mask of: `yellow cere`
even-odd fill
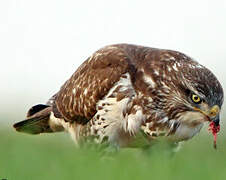
[[[218,105],[214,105],[211,109],[210,112],[210,116],[213,117],[214,117],[219,113],[220,109]]]

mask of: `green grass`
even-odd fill
[[[120,179],[147,179],[184,180],[188,179],[223,180],[226,176],[226,147],[225,138],[220,136],[218,140],[219,149],[216,152],[212,147],[212,136],[198,135],[192,140],[185,143],[180,151],[171,157],[165,150],[161,150],[162,146],[155,147],[146,153],[136,149],[123,149],[112,158],[101,158],[100,153],[92,149],[77,149],[67,135],[62,134],[50,134],[34,136],[24,134],[20,134],[13,131],[0,130],[0,178],[6,178],[9,180],[39,180],[52,179],[56,180],[73,179],[111,180]]]

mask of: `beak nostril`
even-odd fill
[[[218,114],[217,113],[212,111],[211,113],[210,111],[210,116],[213,117],[214,117]]]
[[[216,105],[212,107],[210,111],[210,115],[215,116],[219,113],[220,110],[218,106]]]
[[[210,116],[215,117],[219,112],[219,107],[216,105],[212,107],[210,111]]]

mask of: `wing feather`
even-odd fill
[[[122,74],[131,70],[132,65],[128,56],[125,52],[125,49],[121,48],[118,46],[108,46],[102,49],[101,49],[96,52],[82,64],[66,83],[62,86],[60,90],[55,97],[54,105],[63,118],[68,121],[81,121],[81,116],[88,120],[92,118],[96,112],[96,105],[99,100],[106,95],[113,85],[115,83],[119,80]]]

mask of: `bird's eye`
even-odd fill
[[[201,98],[197,95],[196,94],[192,94],[192,97],[191,98],[194,103],[199,104],[202,102]]]

